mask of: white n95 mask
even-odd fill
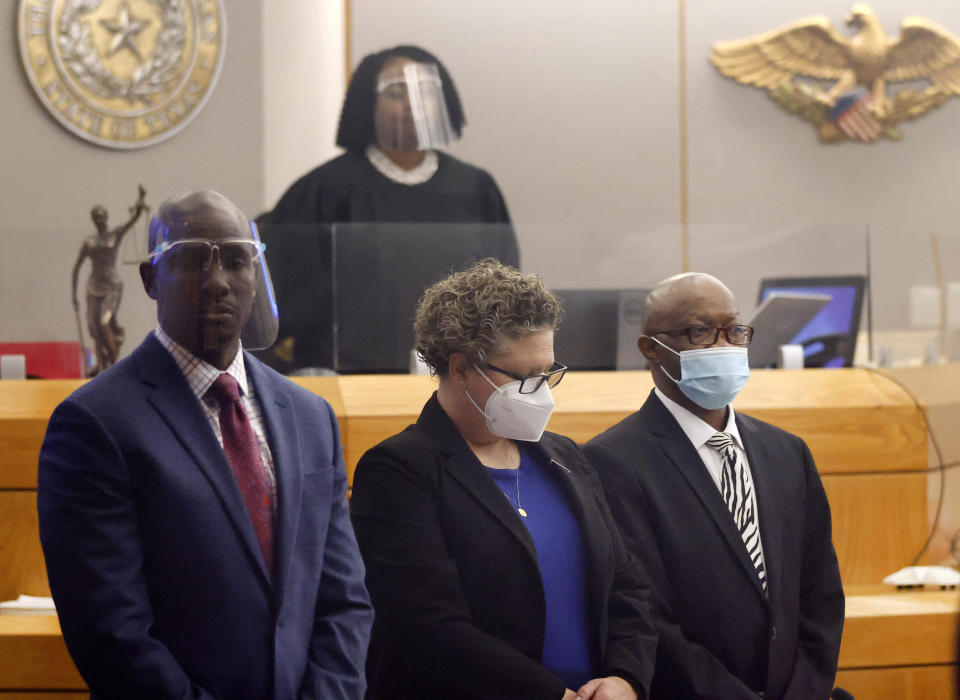
[[[480,368],[474,367],[495,389],[487,400],[485,407],[480,408],[464,387],[464,392],[471,403],[485,418],[487,428],[492,434],[509,439],[535,442],[540,439],[551,416],[555,405],[550,388],[545,380],[533,393],[520,393],[521,381],[517,380],[498,387]]]

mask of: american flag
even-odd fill
[[[838,96],[836,103],[830,111],[828,117],[840,130],[850,138],[866,142],[871,142],[877,140],[883,132],[883,127],[873,116],[868,109],[871,99],[870,93],[862,87]]]

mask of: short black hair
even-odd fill
[[[405,57],[417,62],[436,64],[440,74],[444,96],[453,130],[458,138],[466,121],[458,93],[451,77],[443,64],[431,53],[417,46],[401,45],[365,56],[354,72],[347,90],[340,116],[336,144],[350,151],[362,151],[370,144],[375,142],[374,112],[377,95],[376,86],[377,78],[385,63],[395,57]]]

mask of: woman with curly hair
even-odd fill
[[[552,391],[567,369],[554,360],[553,335],[563,315],[558,300],[536,277],[487,259],[426,289],[415,316],[416,351],[440,381],[415,424],[366,452],[355,471],[351,509],[376,615],[368,663],[369,698],[571,700],[575,697],[626,700],[647,697],[656,640],[650,621],[646,589],[635,561],[626,553],[603,497],[597,477],[572,439],[544,431],[553,408]]]

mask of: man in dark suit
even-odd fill
[[[680,698],[824,700],[830,695],[836,671],[844,613],[844,598],[831,533],[829,505],[809,450],[800,438],[733,410],[730,403],[749,375],[746,347],[752,338],[752,328],[742,325],[735,298],[723,284],[709,275],[690,273],[666,279],[646,299],[644,331],[637,344],[650,365],[655,388],[639,411],[588,442],[585,451],[601,477],[612,511],[630,548],[646,567],[660,639],[650,698]]]
[[[147,294],[157,301],[159,327],[128,357],[69,396],[53,413],[41,451],[38,496],[41,536],[51,587],[67,646],[95,698],[361,698],[365,689],[363,670],[372,617],[362,564],[346,508],[346,478],[335,416],[325,400],[293,384],[242,351],[240,338],[246,327],[265,320],[254,317],[263,262],[246,217],[227,199],[213,191],[174,196],[161,206],[150,227],[151,258],[139,268]]]

